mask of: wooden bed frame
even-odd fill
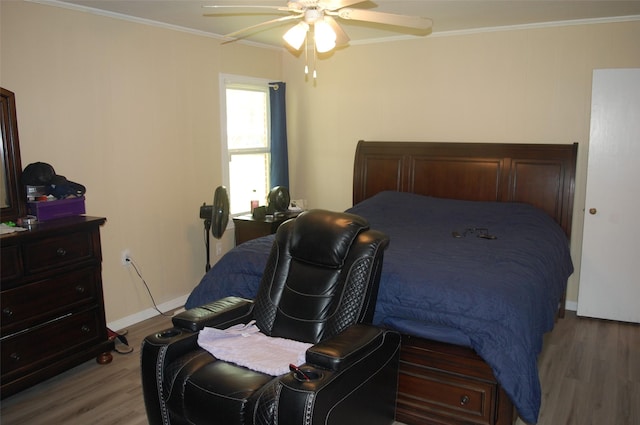
[[[549,213],[570,237],[574,193],[577,145],[412,142],[381,142],[359,141],[355,154],[353,188],[353,201],[354,205],[382,191],[393,190],[445,198],[502,202],[513,201],[531,204]],[[512,403],[495,377],[490,367],[472,349],[404,335],[402,346],[396,420],[411,425],[425,424],[452,425],[472,424],[505,425],[515,422],[517,415]],[[559,307],[559,317],[564,316],[564,295]]]

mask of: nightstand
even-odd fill
[[[238,245],[249,240],[272,234],[274,234],[279,226],[284,222],[289,219],[297,217],[302,212],[298,211],[286,212],[283,216],[275,217],[271,215],[268,215],[263,218],[253,218],[251,214],[249,214],[233,217],[235,228],[235,235],[236,245]]]

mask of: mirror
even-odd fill
[[[18,135],[15,97],[14,93],[1,87],[0,89],[0,109],[1,115],[0,119],[2,140],[1,172],[0,193],[0,203],[1,209],[0,213],[2,222],[15,221],[17,218],[25,215],[26,207],[26,195],[24,187],[20,184],[20,178],[22,170]]]

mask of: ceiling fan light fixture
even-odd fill
[[[337,36],[332,26],[323,20],[318,20],[314,25],[314,39],[317,52],[322,53],[328,52],[333,49],[336,45],[336,40]]]
[[[315,66],[318,54],[330,52],[337,46],[346,46],[349,42],[349,37],[336,19],[356,21],[413,29],[425,35],[430,34],[433,23],[432,19],[416,16],[402,15],[371,10],[367,7],[363,8],[354,8],[348,7],[362,3],[370,3],[363,0],[288,0],[286,7],[263,5],[221,5],[203,6],[214,8],[261,8],[274,9],[285,14],[284,16],[269,20],[226,34],[232,40],[224,42],[224,44],[248,37],[249,33],[274,25],[295,20],[301,20],[284,34],[283,39],[288,48],[300,51],[304,43],[305,75],[309,73],[308,56],[311,50],[313,65],[313,77],[316,78]],[[313,26],[312,35],[308,34]]]
[[[284,34],[283,38],[287,44],[296,50],[299,50],[306,38],[307,33],[309,29],[309,25],[305,22],[302,21],[290,29]]]

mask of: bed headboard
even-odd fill
[[[353,192],[353,205],[382,191],[393,190],[446,198],[482,201],[521,202],[531,204],[549,213],[561,226],[570,237],[574,194],[577,151],[578,144],[517,144],[483,143],[397,142],[377,142],[360,140],[357,146],[354,165]]]

